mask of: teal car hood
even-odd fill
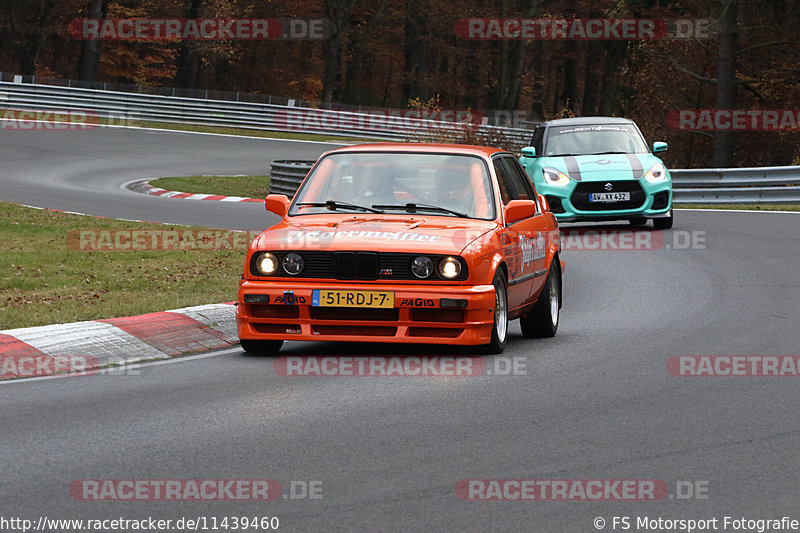
[[[618,154],[550,157],[541,157],[538,162],[539,168],[554,168],[574,178],[584,181],[596,181],[613,179],[617,180],[624,179],[639,179],[654,165],[661,160],[649,152],[640,154]]]

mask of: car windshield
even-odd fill
[[[407,215],[419,214],[491,220],[495,218],[494,198],[486,163],[478,156],[401,152],[349,152],[330,154],[318,163],[297,194],[289,214],[298,215],[338,212],[342,213],[373,212]]]
[[[563,126],[549,128],[544,152],[544,156],[609,154],[620,153],[647,153],[648,149],[638,130],[631,124],[608,124],[601,125]]]

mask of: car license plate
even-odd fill
[[[596,202],[609,203],[625,201],[630,201],[630,192],[611,192],[609,193],[591,193],[589,199],[590,202]]]
[[[349,307],[394,308],[394,293],[383,291],[362,291],[340,290],[314,290],[312,294],[312,306]]]

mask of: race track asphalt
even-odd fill
[[[30,518],[158,518],[246,516],[278,516],[285,531],[476,531],[591,532],[598,516],[607,521],[602,531],[612,531],[612,517],[698,519],[726,517],[800,519],[800,464],[796,452],[800,437],[800,418],[793,412],[799,389],[791,377],[674,377],[667,372],[666,361],[676,355],[800,355],[799,214],[680,211],[674,229],[664,233],[665,245],[653,250],[565,250],[564,304],[558,336],[544,340],[525,340],[514,322],[504,356],[482,357],[492,374],[471,378],[383,378],[281,377],[269,358],[249,356],[237,349],[132,369],[121,375],[0,383],[0,516]],[[0,200],[108,216],[232,228],[256,228],[265,222],[263,206],[161,199],[124,191],[119,185],[135,178],[199,173],[264,174],[269,159],[312,159],[330,146],[113,129],[99,133],[0,132]],[[70,497],[69,484],[80,479],[275,479],[288,491],[292,481],[322,481],[321,498],[262,502],[84,502]],[[671,496],[657,502],[466,502],[455,496],[459,479],[657,479],[666,481]],[[398,349],[380,344],[288,343],[283,355],[391,355]],[[677,499],[679,482],[709,489],[705,499]],[[415,345],[399,351],[411,355],[458,355],[464,352]],[[497,375],[496,370],[515,359],[524,366],[515,376]]]

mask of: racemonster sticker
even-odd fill
[[[316,230],[312,231],[303,231],[296,230],[288,232],[288,236],[286,240],[288,244],[299,244],[307,242],[331,242],[335,236],[342,238],[369,239],[385,241],[405,241],[428,242],[438,242],[442,237],[438,235],[430,235],[417,233],[403,232],[372,231],[364,230],[348,230],[335,232],[321,231]]]
[[[528,238],[523,235],[519,235],[519,241],[522,254],[521,263],[522,261],[522,269],[524,272],[528,265],[536,261],[544,258],[546,254],[547,242],[545,237],[540,231],[535,238]]]

